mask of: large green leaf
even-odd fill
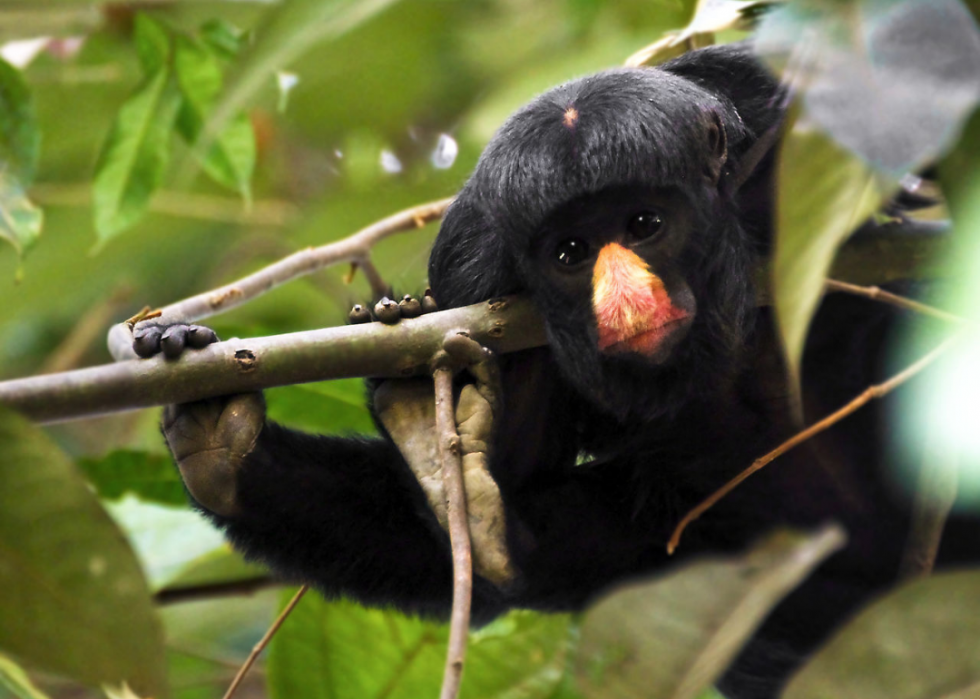
[[[275,72],[282,70],[317,43],[337,38],[354,29],[397,0],[305,0],[301,2],[282,3],[270,10],[267,16],[259,25],[255,40],[243,54],[234,74],[229,81],[215,107],[208,117],[195,149],[198,158],[209,152],[214,142],[232,119],[242,111],[262,88],[270,86]]]
[[[144,81],[140,88],[120,109],[99,159],[96,169],[93,202],[96,228],[101,245],[136,222],[145,213],[153,193],[161,183],[170,155],[171,133],[181,102],[180,92],[168,66],[162,66]]]
[[[144,694],[162,698],[169,694],[164,673],[162,635],[141,570],[129,546],[72,464],[39,430],[12,412],[3,409],[0,413],[0,647],[33,664],[95,685],[126,682]]]
[[[209,48],[186,36],[178,36],[176,40],[175,65],[176,74],[184,99],[178,118],[177,127],[180,134],[190,144],[195,144],[200,136],[206,119],[211,112],[221,91],[223,79],[221,68],[217,58]],[[240,192],[247,201],[251,198],[250,183],[255,164],[256,150],[255,139],[251,123],[246,115],[240,114],[226,124],[201,161],[202,166],[207,174],[220,184]]]
[[[964,122],[980,100],[980,35],[976,22],[960,0],[850,0],[845,3],[829,3],[822,0],[798,0],[766,14],[754,46],[765,55],[804,66],[788,79],[801,85],[801,95],[808,117],[836,140],[884,172],[897,177],[935,162],[955,141]]]
[[[17,699],[48,699],[47,695],[40,691],[33,683],[23,669],[12,660],[0,653],[0,689],[6,688]]]
[[[800,363],[809,325],[823,293],[825,280],[839,246],[877,207],[881,198],[872,173],[861,161],[835,144],[819,131],[798,122],[784,140],[779,157],[777,179],[777,226],[772,283],[775,309],[792,385],[798,389]]]
[[[133,38],[144,75],[153,75],[165,67],[170,58],[173,47],[170,34],[164,26],[141,12],[136,17],[134,24]]]
[[[605,597],[585,613],[576,663],[576,674],[585,695],[591,699],[625,699],[629,698],[694,699],[718,678],[765,617],[789,591],[798,585],[819,563],[843,544],[844,538],[839,528],[830,527],[809,536],[785,533],[775,534],[741,558],[722,558],[693,563],[659,580],[629,585]]]
[[[25,186],[29,185],[33,179],[39,154],[40,136],[30,92],[19,71],[4,60],[0,59],[0,163],[5,174],[14,176]]]
[[[376,431],[373,421],[365,404],[366,390],[361,379],[348,379],[336,381],[322,382],[277,388],[266,392],[269,416],[273,420],[311,431],[322,432],[372,434]]]
[[[980,111],[976,111],[956,149],[941,165],[940,171],[955,225],[955,235],[945,260],[944,275],[955,282],[947,286],[940,305],[973,323],[969,334],[956,343],[931,372],[928,380],[912,384],[899,398],[906,427],[891,435],[897,447],[893,458],[906,476],[915,473],[921,465],[921,445],[934,439],[960,456],[960,467],[957,506],[980,512],[980,434],[977,417],[977,397],[980,393],[980,305],[976,302],[980,295],[980,163],[975,155],[980,151]],[[934,347],[949,334],[949,327],[916,323],[907,334],[911,345],[924,348]]]
[[[966,571],[937,575],[910,583],[869,607],[836,635],[808,664],[793,677],[783,693],[783,699],[953,699],[964,699],[980,696],[980,655],[977,651],[977,640],[980,636],[980,571]]]
[[[101,498],[118,499],[130,492],[146,502],[155,502],[160,504],[183,506],[187,504],[187,496],[171,456],[130,450],[118,450],[98,459],[88,458],[79,460],[79,467],[96,488]]]
[[[339,699],[383,696],[390,699],[438,696],[445,661],[447,627],[389,611],[367,609],[348,601],[327,602],[313,594],[307,595],[275,637],[269,661],[269,690],[272,698]],[[532,699],[553,697],[562,683],[570,640],[569,617],[562,615],[540,615],[528,612],[514,612],[471,634],[461,692],[463,699],[491,698],[511,696]]]

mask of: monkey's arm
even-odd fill
[[[240,394],[166,408],[163,430],[195,506],[226,532],[230,540],[250,559],[263,561],[286,578],[308,582],[329,595],[344,595],[374,606],[393,605],[405,611],[445,617],[451,605],[452,564],[448,538],[437,523],[420,488],[394,444],[387,440],[317,436],[296,432],[266,420],[261,394]],[[474,590],[474,619],[487,620],[504,609],[490,583],[476,579]]]

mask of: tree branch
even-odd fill
[[[463,479],[460,438],[456,429],[453,395],[453,374],[447,353],[443,351],[435,356],[433,375],[435,385],[436,429],[447,507],[447,517],[453,558],[453,597],[447,653],[440,699],[456,699],[459,692],[466,651],[472,596],[472,553]]]
[[[825,286],[827,290],[847,293],[860,296],[885,303],[950,322],[961,324],[967,322],[964,318],[932,306],[888,292],[876,286],[860,286],[832,279],[826,279]]]
[[[255,662],[262,651],[268,645],[272,638],[308,590],[308,585],[302,585],[294,596],[272,624],[265,634],[254,647],[234,678],[222,699],[230,699],[233,695],[249,670]]]
[[[941,356],[962,337],[962,332],[949,338],[929,353],[899,373],[881,384],[871,386],[840,409],[797,434],[754,462],[747,468],[716,491],[685,515],[676,527],[667,545],[667,554],[672,554],[679,544],[681,536],[688,525],[697,519],[750,476],[786,452],[829,428],[854,412],[872,400],[882,397],[915,376],[930,365]]]
[[[39,422],[55,422],[144,407],[192,401],[220,395],[321,380],[352,377],[404,377],[426,372],[430,359],[440,350],[446,333],[464,331],[473,339],[499,354],[545,345],[546,338],[540,317],[527,299],[509,298],[428,314],[391,325],[375,323],[337,327],[259,338],[221,342],[184,355],[177,361],[169,361],[160,356],[149,359],[137,359],[72,371],[0,382],[0,402]]]
[[[248,596],[265,589],[288,584],[282,580],[267,575],[248,579],[171,588],[165,588],[155,593],[153,597],[155,603],[159,605],[168,605],[233,596]]]
[[[161,321],[166,323],[195,321],[232,309],[286,282],[340,262],[369,263],[370,249],[379,241],[393,234],[422,227],[428,223],[441,217],[453,199],[448,198],[410,208],[381,220],[344,239],[315,248],[310,248],[295,253],[235,282],[161,308]],[[108,339],[109,351],[116,360],[135,358],[132,348],[132,330],[125,324],[118,324],[110,330]]]

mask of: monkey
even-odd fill
[[[496,577],[477,566],[473,592],[473,620],[482,624],[509,609],[578,610],[617,583],[662,572],[699,556],[738,552],[775,526],[812,527],[834,519],[849,531],[849,543],[775,609],[721,680],[721,691],[733,698],[774,696],[791,671],[869,597],[895,581],[909,523],[908,506],[886,484],[879,411],[868,409],[836,428],[832,436],[800,447],[726,497],[691,528],[677,553],[669,557],[664,546],[680,516],[796,429],[771,311],[758,304],[754,272],[772,244],[773,158],[756,147],[781,124],[784,108],[781,87],[744,44],[702,48],[654,68],[619,68],[580,78],[546,92],[512,115],[492,138],[443,220],[429,260],[429,282],[439,307],[452,308],[515,293],[531,298],[544,320],[548,345],[494,358],[494,377],[475,371],[456,382],[460,405],[493,414],[492,427],[477,434],[490,456],[484,464],[502,503],[508,573]],[[162,426],[193,504],[225,532],[235,547],[289,579],[308,581],[327,595],[444,619],[452,602],[449,540],[418,477],[399,422],[389,418],[418,384],[370,381],[369,398],[380,437],[309,436],[266,420],[261,394],[249,393],[166,407]],[[867,299],[828,297],[815,319],[803,366],[805,407],[817,414],[833,409],[874,381],[894,317]],[[214,340],[205,328],[143,324],[135,331],[138,354],[175,356]],[[977,533],[976,522],[954,519],[949,531]],[[954,563],[971,553],[949,545],[940,554]]]

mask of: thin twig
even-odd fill
[[[161,190],[154,194],[148,206],[150,212],[180,218],[222,223],[275,227],[287,226],[298,220],[300,213],[299,208],[290,202],[279,200],[256,200],[246,207],[242,200],[231,197]],[[42,205],[54,207],[87,208],[91,206],[91,185],[82,183],[40,183],[31,187],[30,194]]]
[[[161,308],[163,322],[168,323],[199,320],[230,310],[284,283],[334,264],[345,262],[363,263],[369,256],[372,247],[382,239],[398,232],[416,229],[442,217],[452,200],[448,198],[410,208],[379,221],[344,239],[315,248],[310,248],[295,253],[235,282]],[[121,324],[110,329],[108,341],[110,353],[118,360],[133,358],[131,329]]]
[[[38,370],[39,375],[66,371],[80,365],[85,355],[102,337],[106,327],[117,318],[121,308],[132,294],[132,288],[128,285],[122,285],[108,297],[102,300],[82,315],[68,334],[50,354]]]
[[[458,696],[466,651],[472,595],[472,555],[462,471],[460,439],[456,430],[452,386],[453,374],[446,357],[442,363],[436,360],[433,375],[435,385],[436,429],[442,468],[453,563],[453,596],[448,647],[440,699],[454,699]]]
[[[222,699],[230,699],[235,692],[249,670],[286,619],[301,599],[308,589],[308,585],[302,585],[292,599],[278,616],[261,639],[254,647],[234,678]]]
[[[376,299],[386,296],[391,294],[391,287],[384,280],[368,254],[359,261],[358,265],[363,272],[368,281],[374,295]]]
[[[830,291],[838,291],[860,296],[947,321],[959,324],[966,323],[966,319],[938,308],[883,290],[877,286],[861,286],[828,278],[825,282],[826,289]]]
[[[946,521],[957,495],[959,474],[959,456],[954,448],[932,437],[927,445],[917,484],[908,541],[906,545],[901,566],[902,577],[909,578],[929,575],[932,571],[941,542]]]
[[[683,532],[689,524],[697,519],[750,476],[786,452],[824,431],[871,401],[882,397],[915,376],[944,354],[962,335],[958,334],[949,338],[926,355],[902,371],[881,384],[871,386],[840,409],[797,434],[754,462],[747,468],[687,513],[676,527],[667,545],[667,551],[670,555],[676,550]]]

